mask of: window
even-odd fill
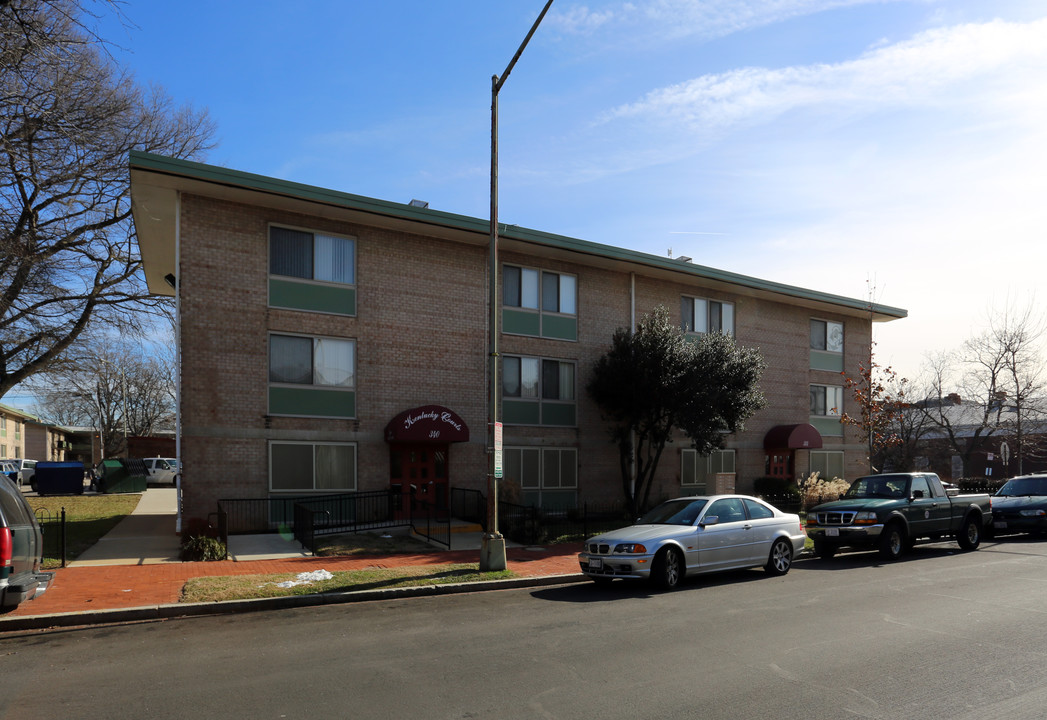
[[[356,444],[320,443],[294,443],[272,442],[270,446],[270,489],[276,491],[309,492],[353,491],[357,489],[356,471]]]
[[[574,402],[575,397],[575,367],[573,363],[555,360],[524,357],[505,356],[503,360],[503,397],[538,400],[537,399]]]
[[[516,482],[523,491],[577,489],[577,450],[573,448],[546,448],[518,447],[504,449],[504,479]]]
[[[705,515],[705,519],[716,515],[719,524],[746,521],[746,516],[742,499],[738,498],[723,498],[716,501],[710,506]]]
[[[573,341],[577,341],[577,277],[572,275],[509,265],[504,265],[502,273],[503,300],[502,317],[502,331],[508,334],[524,335]]]
[[[735,473],[735,450],[716,450],[708,455],[699,455],[694,449],[683,449],[681,453],[681,485],[691,485],[706,486],[710,481],[714,480],[717,473]]]
[[[355,341],[342,339],[305,337],[299,336],[270,335],[270,369],[269,378],[271,383],[281,383],[353,388],[355,380]]]
[[[812,350],[816,350],[837,353],[843,353],[844,328],[842,323],[811,319],[810,324],[810,346]]]
[[[837,451],[813,450],[810,453],[810,469],[812,473],[818,472],[821,479],[828,480],[845,477],[844,466],[844,451]]]
[[[810,385],[810,416],[840,416],[843,408],[843,388],[838,386]]]
[[[7,437],[7,420],[6,416],[0,416],[0,436]]]
[[[698,333],[719,332],[730,335],[734,335],[734,305],[730,303],[690,297],[683,297],[681,303],[681,326],[685,333]]]
[[[541,311],[546,312],[576,315],[576,276],[507,265],[503,267],[503,302],[504,306],[532,309],[538,309],[540,288]]]
[[[355,284],[355,243],[353,239],[272,226],[270,230],[270,274],[309,280],[350,285]]]

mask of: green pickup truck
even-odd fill
[[[991,502],[988,494],[959,494],[955,488],[946,489],[935,473],[894,473],[860,477],[839,500],[819,505],[807,512],[805,530],[813,540],[815,554],[821,558],[832,558],[841,546],[876,549],[886,558],[895,560],[912,547],[918,538],[938,540],[944,537],[955,537],[962,550],[976,550],[988,523],[992,522]]]

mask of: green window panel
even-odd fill
[[[355,316],[356,312],[356,287],[321,285],[274,277],[269,279],[269,306],[274,307]]]
[[[822,436],[832,436],[839,437],[843,435],[843,425],[839,418],[835,416],[810,416],[810,424],[817,429]]]
[[[843,357],[842,353],[838,353],[815,350],[810,351],[810,369],[839,372],[843,372]]]
[[[502,404],[502,421],[507,424],[536,425],[540,424],[540,403],[505,399]]]
[[[577,341],[577,318],[573,317],[569,317],[546,315],[542,315],[542,336],[547,338]]]
[[[305,416],[351,418],[356,417],[355,402],[355,392],[317,388],[269,387],[269,413],[275,415],[290,415]]]
[[[502,332],[511,334],[535,336],[540,336],[540,315],[536,312],[532,312],[510,309],[503,309],[502,318]]]
[[[545,426],[576,426],[576,404],[542,403],[542,419],[541,424]]]

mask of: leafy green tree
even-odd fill
[[[672,323],[667,309],[661,305],[642,317],[635,332],[621,328],[615,332],[610,350],[596,361],[587,391],[611,425],[611,438],[618,445],[623,494],[633,517],[647,510],[653,479],[661,456],[675,429],[682,431],[700,455],[721,447],[725,435],[744,429],[744,423],[765,403],[758,384],[765,364],[758,350],[739,347],[731,336],[719,333],[704,334],[694,338],[686,337],[681,329]]]
[[[143,89],[113,62],[102,41],[88,29],[94,19],[85,6],[117,11],[113,3],[93,3],[89,0],[0,0],[0,299],[0,397],[17,384],[61,364],[88,329],[109,328],[125,333],[148,323],[150,313],[164,312],[165,303],[148,294],[141,271],[141,262],[131,220],[128,157],[132,149],[188,159],[200,159],[212,143],[213,128],[205,113],[175,106],[160,88]]]

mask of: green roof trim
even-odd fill
[[[137,169],[266,193],[275,194],[415,222],[486,235],[490,232],[490,219],[483,219],[362,196],[186,160],[182,160],[138,151],[130,151],[129,169]],[[893,319],[908,317],[906,310],[775,282],[664,257],[511,225],[500,225],[499,236],[503,238],[691,275],[700,278],[811,301],[828,303]]]

